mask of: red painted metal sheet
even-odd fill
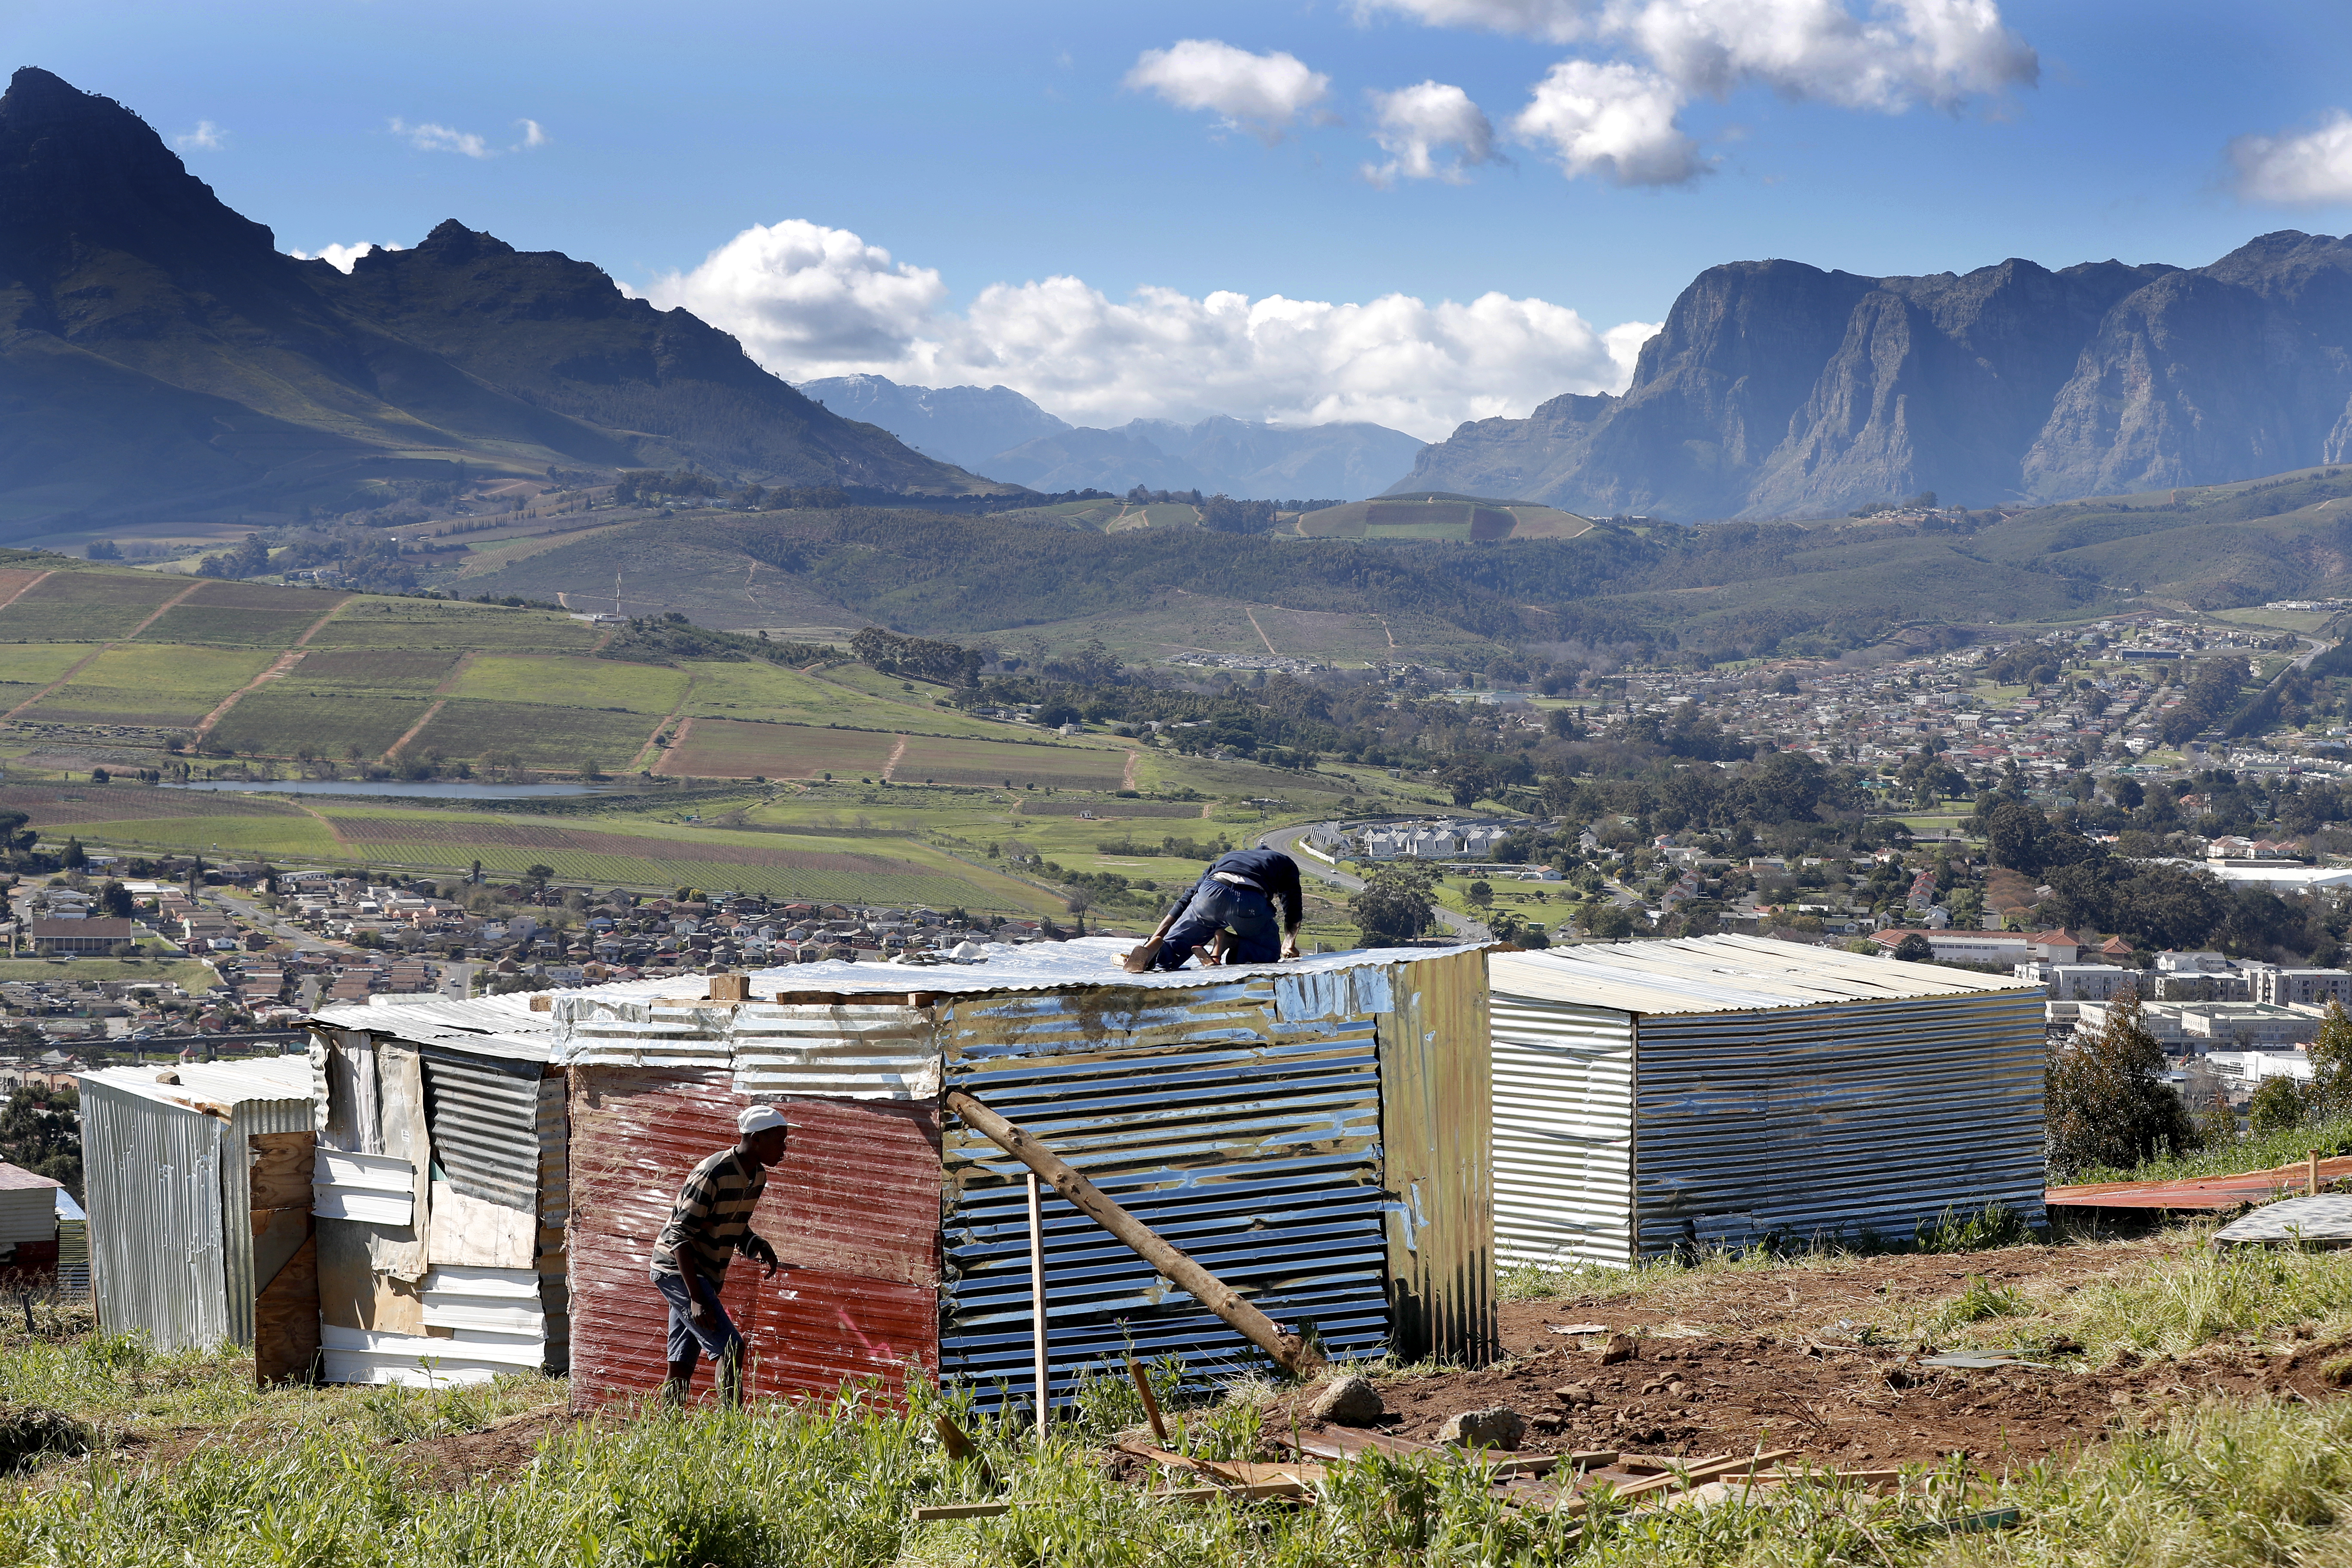
[[[788,1155],[773,1168],[752,1225],[794,1268],[768,1281],[758,1266],[739,1258],[729,1269],[720,1298],[751,1345],[753,1394],[769,1397],[832,1396],[845,1384],[871,1385],[896,1400],[911,1370],[937,1373],[940,1125],[932,1104],[793,1098],[778,1102],[789,1124]],[[736,1141],[735,1116],[751,1100],[733,1093],[729,1073],[583,1065],[572,1068],[571,1165],[572,1385],[574,1405],[599,1405],[655,1394],[665,1377],[667,1305],[646,1278],[649,1254],[685,1174],[706,1155]],[[698,1393],[709,1387],[708,1362],[697,1372]]]
[[[2044,1202],[2050,1207],[2089,1207],[2173,1211],[2226,1211],[2305,1191],[2310,1170],[2306,1163],[2260,1171],[2161,1183],[2114,1183],[2049,1188]],[[2321,1160],[2318,1172],[2323,1188],[2336,1181],[2352,1179],[2352,1156]]]

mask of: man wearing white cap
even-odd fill
[[[719,1289],[731,1256],[738,1253],[765,1264],[766,1278],[773,1278],[780,1266],[772,1245],[751,1230],[751,1218],[765,1185],[767,1169],[783,1156],[787,1137],[785,1118],[774,1105],[755,1105],[739,1114],[739,1143],[706,1157],[688,1176],[651,1255],[651,1279],[668,1303],[667,1401],[683,1404],[701,1352],[712,1356],[721,1399],[731,1405],[740,1404],[743,1341],[719,1300]]]

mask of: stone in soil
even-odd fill
[[[1386,1413],[1382,1399],[1371,1382],[1361,1375],[1349,1375],[1329,1383],[1315,1398],[1308,1408],[1308,1415],[1314,1419],[1344,1426],[1370,1426]]]
[[[1497,1406],[1475,1411],[1460,1413],[1449,1418],[1439,1430],[1438,1441],[1466,1447],[1517,1450],[1526,1434],[1527,1421],[1520,1414],[1507,1407]]]

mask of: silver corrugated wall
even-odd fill
[[[1111,988],[957,1001],[941,1007],[949,1082],[1032,1132],[1139,1219],[1249,1298],[1276,1321],[1314,1330],[1334,1356],[1381,1354],[1389,1331],[1380,1156],[1380,1080],[1372,1016],[1282,1022],[1265,979],[1181,992]],[[1030,1277],[1024,1166],[951,1118],[945,1130],[941,1374],[975,1384],[992,1405],[999,1384],[1030,1396]],[[1261,1359],[1236,1333],[1049,1190],[1045,1203],[1054,1396],[1063,1398],[1081,1368],[1172,1352],[1205,1380]]]
[[[2004,992],[1746,1012],[1643,1016],[1637,1026],[1636,1190],[1640,1254],[1822,1236],[1908,1237],[1916,1222],[1949,1207],[2004,1204],[2038,1224],[2043,1194],[2043,998],[2038,991]]]
[[[538,1208],[541,1155],[539,1140],[541,1063],[470,1055],[450,1047],[422,1047],[433,1157],[456,1191],[480,1200],[531,1213]]]
[[[1498,1264],[1555,1267],[1583,1262],[1623,1266],[1632,1260],[1633,1102],[1634,1043],[1632,1016],[1614,1010],[1517,998],[1497,994],[1491,998],[1496,1245]]]
[[[91,1270],[100,1326],[110,1333],[142,1333],[158,1351],[210,1347],[228,1337],[229,1325],[223,1218],[225,1127],[215,1119],[83,1079],[80,1108]]]

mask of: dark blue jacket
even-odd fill
[[[1248,847],[1227,852],[1212,864],[1207,874],[1213,876],[1221,872],[1244,878],[1265,895],[1280,912],[1285,930],[1296,931],[1303,921],[1303,900],[1299,868],[1290,856],[1270,848]]]

